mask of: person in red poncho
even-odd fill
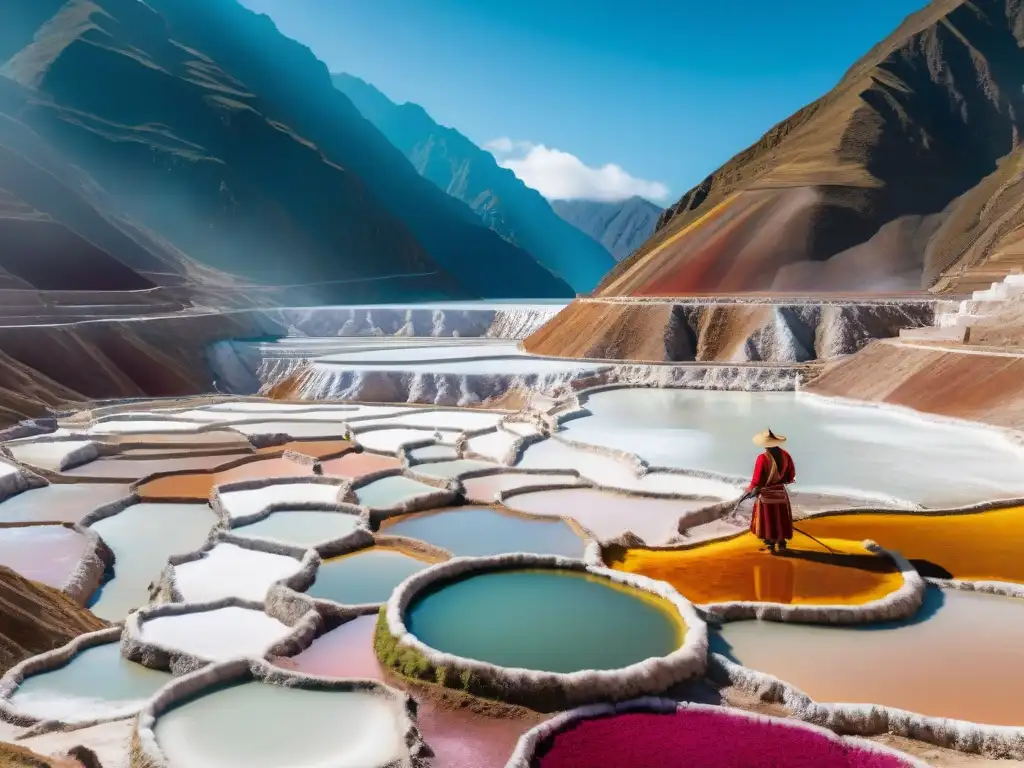
[[[765,449],[757,458],[751,482],[747,489],[747,495],[757,494],[749,529],[758,537],[764,541],[769,551],[773,553],[786,549],[787,541],[793,537],[793,524],[791,503],[785,486],[795,481],[795,466],[791,455],[780,447],[787,439],[774,434],[770,428],[752,438],[755,444]]]

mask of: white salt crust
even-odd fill
[[[538,747],[557,734],[584,720],[638,712],[645,712],[661,714],[684,713],[710,714],[719,717],[812,733],[832,743],[851,746],[868,753],[900,759],[907,768],[928,768],[927,764],[908,754],[859,738],[844,738],[829,730],[799,721],[752,713],[732,708],[653,697],[644,697],[614,704],[603,703],[586,706],[564,712],[535,726],[521,736],[512,755],[505,768],[533,768]],[[685,760],[687,756],[677,756]]]
[[[208,666],[173,680],[156,693],[141,710],[132,741],[130,767],[135,768],[171,768],[156,738],[155,727],[160,715],[185,700],[218,688],[226,683],[253,681],[302,689],[344,692],[358,691],[381,697],[394,705],[397,724],[408,753],[401,760],[378,766],[366,766],[366,768],[427,768],[430,752],[415,724],[415,704],[411,697],[382,683],[370,680],[331,678],[308,675],[276,667],[260,660],[237,659]]]
[[[439,564],[413,575],[396,587],[386,605],[384,613],[387,630],[400,646],[414,650],[435,668],[443,667],[456,673],[470,673],[496,687],[514,691],[516,700],[540,699],[557,690],[570,707],[603,699],[616,700],[662,691],[676,684],[703,675],[708,651],[707,627],[695,608],[673,588],[664,582],[602,568],[569,558],[516,553],[483,558],[458,558]],[[546,569],[584,572],[655,595],[670,603],[686,626],[683,646],[663,657],[654,657],[617,670],[588,670],[569,673],[558,673],[503,667],[442,652],[427,646],[407,630],[404,620],[405,612],[416,596],[434,585],[473,574],[506,569]]]

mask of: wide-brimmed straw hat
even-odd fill
[[[752,440],[754,444],[764,448],[781,446],[786,440],[785,436],[776,435],[770,428],[754,436]]]

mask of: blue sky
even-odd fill
[[[925,4],[924,0],[716,0],[261,0],[241,0],[248,8],[270,15],[284,33],[308,45],[333,71],[345,71],[368,80],[396,102],[411,101],[421,104],[439,122],[456,128],[482,147],[491,143],[501,161],[550,197],[618,197],[634,192],[670,203],[777,122],[832,87],[845,70],[908,15]]]

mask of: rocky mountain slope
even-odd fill
[[[0,288],[125,291],[178,286],[243,293],[252,285],[317,285],[314,298],[320,301],[573,295],[571,288],[526,253],[480,225],[473,212],[420,177],[398,151],[332,85],[327,70],[308,49],[282,35],[268,18],[250,12],[233,0],[9,0],[0,5],[0,239]]]
[[[771,129],[757,143],[742,151],[666,210],[653,237],[603,280],[598,294],[655,296],[758,290],[806,292],[851,291],[897,292],[924,287],[955,289],[960,271],[1017,247],[1024,226],[1020,137],[1024,110],[1024,3],[1019,0],[934,0],[856,62],[833,90]]]
[[[588,200],[552,200],[552,207],[558,215],[603,245],[617,262],[627,258],[652,235],[662,212],[661,208],[643,198],[635,196],[622,201],[611,202]]]
[[[484,224],[502,237],[528,251],[544,265],[563,278],[579,293],[589,292],[615,264],[608,254],[588,232],[566,224],[539,193],[523,184],[512,171],[500,167],[492,155],[455,130],[436,123],[422,107],[413,103],[396,104],[369,83],[348,74],[337,74],[332,76],[335,86],[349,97],[358,110],[412,163],[418,173],[449,195],[468,205]]]

